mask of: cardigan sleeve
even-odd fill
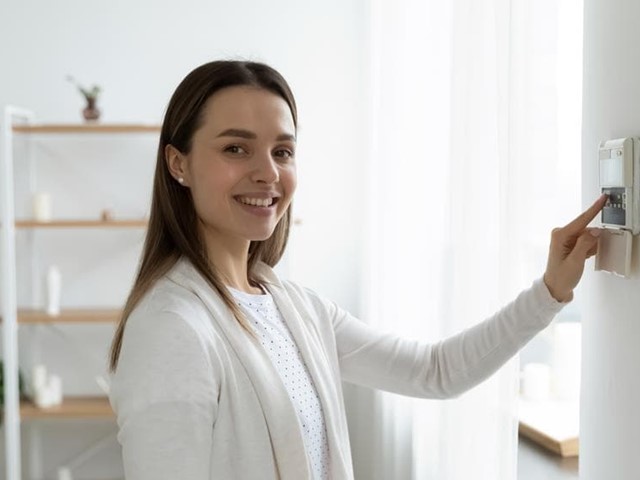
[[[344,381],[421,398],[444,398],[455,397],[480,383],[496,371],[542,329],[546,327],[565,304],[557,302],[550,294],[541,277],[529,288],[520,293],[517,298],[488,319],[445,340],[432,344],[379,332],[332,304],[328,308],[332,320],[341,375]]]
[[[119,428],[118,439],[121,444],[125,478],[129,480],[165,480],[183,478],[194,480],[208,480],[212,478],[210,468],[213,426],[216,418],[218,387],[211,363],[202,340],[192,325],[175,313],[161,312],[153,314],[145,313],[130,316],[126,326],[118,366],[111,383],[110,399],[117,416]]]

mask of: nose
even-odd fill
[[[273,158],[270,153],[269,153],[255,157],[255,166],[252,173],[252,178],[253,182],[270,184],[277,183],[279,179],[279,175],[278,166],[276,162]]]

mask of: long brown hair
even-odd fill
[[[185,155],[191,150],[194,133],[202,126],[204,106],[209,97],[223,88],[234,86],[252,86],[265,89],[283,98],[289,105],[295,125],[297,129],[297,111],[294,97],[286,81],[277,71],[265,64],[245,61],[215,61],[200,66],[188,74],[179,85],[171,98],[163,121],[157,154],[149,223],[137,275],[112,341],[109,366],[112,373],[116,370],[127,319],[135,307],[156,281],[169,271],[181,257],[187,258],[218,293],[244,329],[251,333],[249,325],[231,296],[215,267],[209,261],[204,243],[197,228],[197,217],[190,189],[179,185],[169,172],[165,159],[165,147],[170,144]],[[252,241],[249,248],[248,271],[251,279],[253,266],[260,260],[273,267],[282,257],[288,240],[291,217],[290,205],[269,239],[262,241]]]

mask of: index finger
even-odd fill
[[[608,196],[607,194],[602,194],[590,207],[569,223],[563,228],[569,235],[576,235],[583,231],[588,225],[598,214],[602,209],[606,203]]]

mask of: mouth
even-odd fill
[[[249,206],[264,208],[269,208],[274,206],[279,202],[279,197],[274,197],[262,198],[243,196],[235,196],[234,199],[238,202],[244,205]]]

